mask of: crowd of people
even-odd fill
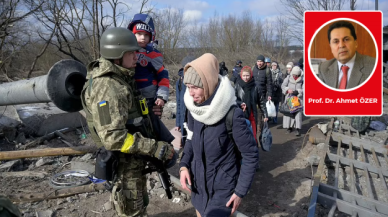
[[[238,207],[242,199],[247,193],[255,172],[259,171],[259,149],[261,145],[263,124],[270,121],[274,124],[278,123],[279,106],[284,103],[288,103],[290,97],[297,97],[299,103],[303,104],[303,58],[295,65],[291,62],[286,65],[286,69],[283,73],[278,63],[260,54],[254,66],[244,66],[241,60],[237,61],[230,75],[224,62],[218,62],[217,58],[212,54],[207,53],[196,59],[190,55],[182,60],[182,67],[179,71],[176,86],[177,110],[176,129],[182,133],[182,145],[184,149],[180,158],[180,180],[184,189],[191,191],[193,204],[196,209],[197,216],[230,216]],[[283,117],[283,127],[286,133],[290,133],[295,129],[296,136],[300,136],[303,110],[301,109],[292,114]],[[266,105],[268,101],[274,104],[276,111],[275,116],[269,118]],[[229,114],[234,105],[238,108],[231,116],[233,125],[231,134],[227,129]]]
[[[91,136],[99,149],[96,155],[96,177],[107,181],[111,194],[110,201],[118,216],[147,216],[146,209],[149,203],[145,174],[150,172],[149,162],[158,162],[166,168],[172,167],[179,161],[180,182],[183,188],[191,192],[191,201],[198,217],[230,217],[238,208],[242,200],[248,193],[255,175],[259,168],[259,149],[262,138],[263,123],[270,120],[276,124],[278,120],[276,115],[270,118],[265,104],[269,101],[274,103],[278,113],[280,103],[285,102],[290,95],[302,99],[303,93],[303,65],[295,66],[291,63],[287,65],[287,72],[282,73],[276,60],[271,62],[270,58],[259,55],[254,66],[243,66],[242,61],[237,61],[230,79],[225,62],[220,62],[212,53],[206,53],[197,58],[188,56],[183,59],[176,86],[177,109],[176,130],[181,132],[183,151],[179,157],[171,143],[175,138],[160,119],[165,105],[169,97],[169,73],[164,66],[162,53],[157,50],[158,42],[155,37],[155,28],[152,17],[146,14],[136,14],[127,28],[115,27],[106,29],[100,39],[100,58],[88,64],[85,84],[81,94],[81,98]],[[302,125],[302,110],[283,119],[283,126],[290,133],[294,127],[298,136]],[[18,212],[7,199],[0,197],[0,215],[19,216]]]

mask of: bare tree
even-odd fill
[[[310,10],[341,10],[344,8],[344,4],[346,0],[303,0],[305,1],[297,0],[280,0],[285,7],[289,15],[290,23],[293,27],[289,32],[290,36],[298,40],[302,45],[303,41],[303,26],[304,12]]]
[[[100,37],[105,30],[111,26],[121,26],[127,19],[126,13],[131,9],[128,5],[121,1],[117,0],[95,0],[91,1],[87,0],[52,0],[46,3],[45,7],[36,14],[36,18],[46,27],[47,31],[52,32],[56,27],[56,31],[54,39],[51,43],[54,46],[62,53],[80,62],[86,63],[99,57]]]
[[[356,4],[357,0],[349,0],[350,2],[350,10],[356,10]]]
[[[184,45],[182,41],[183,35],[183,31],[186,25],[186,23],[183,18],[183,11],[174,9],[170,7],[168,8],[154,13],[155,28],[159,44],[158,43],[160,50],[164,52],[164,57],[172,62],[176,62],[175,54],[178,47],[183,47]]]
[[[12,60],[28,42],[28,34],[25,39],[24,36],[23,26],[26,18],[27,18],[33,13],[40,8],[43,3],[42,1],[24,0],[5,0],[0,2],[0,70],[3,71],[5,77],[9,80],[8,76],[9,68],[12,67]]]

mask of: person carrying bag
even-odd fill
[[[300,131],[302,127],[303,103],[303,95],[304,81],[301,75],[301,70],[298,66],[294,66],[290,73],[283,82],[281,88],[282,86],[282,92],[286,95],[285,100],[281,106],[280,112],[284,114],[283,121],[283,128],[287,129],[287,134],[291,133],[295,127],[296,131],[296,136],[300,136]]]

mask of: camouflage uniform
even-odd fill
[[[91,91],[85,90],[85,99],[86,105],[92,115],[95,130],[105,148],[111,151],[121,151],[122,147],[127,141],[131,139],[125,125],[130,115],[129,111],[133,106],[134,100],[132,91],[108,75],[112,74],[117,75],[125,80],[132,79],[134,72],[114,64],[103,58],[89,64],[87,79],[93,78],[92,82]],[[156,145],[155,140],[143,137],[140,133],[137,132],[131,135],[134,142],[129,150],[129,154],[120,153],[119,168],[118,167],[117,181],[113,189],[111,199],[115,205],[116,210],[120,216],[134,216],[141,215],[145,212],[145,208],[148,204],[148,197],[146,189],[146,177],[141,173],[145,168],[145,164],[143,160],[136,158],[132,154],[139,154],[150,155],[155,151]],[[102,101],[105,105],[101,106]]]
[[[169,150],[173,152],[172,146],[165,142],[157,142],[152,135],[152,127],[143,127],[145,122],[150,124],[148,115],[142,113],[139,101],[140,95],[135,93],[136,89],[133,77],[135,73],[134,71],[115,64],[105,58],[118,59],[122,63],[124,53],[130,51],[134,51],[139,48],[135,35],[127,29],[121,28],[112,28],[105,31],[101,40],[101,58],[88,64],[88,73],[86,77],[87,80],[81,94],[83,105],[85,111],[88,124],[94,142],[100,147],[104,146],[106,150],[113,151],[119,158],[116,180],[115,180],[110,200],[112,201],[119,216],[146,216],[145,211],[148,204],[148,198],[146,186],[146,176],[141,174],[145,168],[145,162],[138,157],[138,155],[146,155],[156,157],[162,160],[171,159],[164,156]],[[141,123],[132,128],[128,127],[128,123]]]

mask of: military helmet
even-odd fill
[[[242,64],[242,61],[240,60],[239,59],[236,63],[236,65],[241,64]]]
[[[265,60],[266,64],[268,61],[270,64],[271,60],[269,57],[266,57]]]
[[[125,52],[132,51],[136,51],[142,48],[138,44],[136,37],[131,31],[125,28],[117,27],[107,29],[102,35],[100,43],[100,53],[103,58],[108,59],[118,59],[122,58]]]

